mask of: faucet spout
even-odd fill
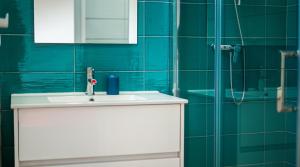
[[[97,83],[97,81],[98,80],[94,79],[94,69],[92,67],[88,67],[87,70],[87,86],[86,93],[88,96],[92,96],[95,95],[94,87]]]

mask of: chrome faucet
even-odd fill
[[[97,83],[97,81],[98,80],[94,79],[94,69],[92,67],[88,67],[87,70],[87,86],[86,93],[88,96],[92,96],[96,93],[94,91],[94,87]]]

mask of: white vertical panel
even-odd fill
[[[34,0],[34,18],[35,40],[36,43],[75,43],[75,32],[74,25],[75,27],[74,14],[74,0]]]

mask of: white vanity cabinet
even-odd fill
[[[14,112],[15,144],[15,167],[24,166],[28,167],[35,166],[76,167],[183,167],[183,148],[184,136],[183,132],[184,108],[185,100],[153,92],[151,93],[144,92],[136,95],[143,98],[115,100],[112,99],[105,101],[105,95],[97,95],[102,96],[100,101],[89,102],[81,101],[76,101],[76,103],[55,100],[54,103],[48,100],[57,97],[62,97],[75,98],[81,96],[78,94],[50,94],[31,94],[13,95],[12,100],[12,107]]]

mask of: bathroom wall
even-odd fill
[[[8,11],[10,15],[10,25],[9,29],[0,29],[0,33],[2,38],[0,49],[0,86],[2,83],[1,106],[2,151],[3,167],[13,167],[13,115],[10,109],[10,97],[11,93],[46,92],[64,92],[85,91],[86,81],[85,69],[88,65],[94,67],[96,71],[95,76],[98,81],[96,88],[97,92],[105,90],[105,76],[108,74],[115,74],[119,76],[121,84],[120,86],[122,91],[143,90],[158,90],[165,93],[170,93],[171,89],[170,77],[172,78],[170,70],[172,62],[172,19],[173,5],[172,1],[166,0],[158,0],[154,1],[142,0],[138,1],[138,45],[120,45],[62,44],[58,45],[52,44],[34,44],[33,39],[33,0],[0,0],[0,18]]]
[[[296,17],[297,9],[297,0],[242,0],[242,5],[238,7],[241,22],[241,26],[245,40],[246,66],[246,100],[239,106],[233,103],[230,92],[229,65],[229,54],[223,51],[223,79],[224,96],[221,115],[222,119],[221,166],[295,166],[295,136],[296,118],[295,113],[279,114],[276,110],[276,94],[270,98],[259,96],[259,92],[263,93],[265,88],[274,89],[280,85],[280,54],[278,50],[295,49],[297,45],[297,21]],[[214,161],[213,149],[214,111],[213,105],[214,101],[214,54],[210,45],[213,41],[214,33],[214,2],[210,0],[181,0],[180,9],[180,24],[178,32],[179,70],[179,82],[180,96],[190,100],[186,110],[186,129],[185,133],[186,145],[185,163],[187,167],[211,167]],[[233,2],[235,0],[225,0],[223,18],[223,29],[222,44],[234,44],[241,43]],[[233,64],[233,84],[236,91],[243,91],[243,61],[241,57],[237,64]],[[296,87],[297,66],[295,59],[290,58],[287,62],[287,87]],[[258,92],[256,97],[251,99],[251,92]]]

